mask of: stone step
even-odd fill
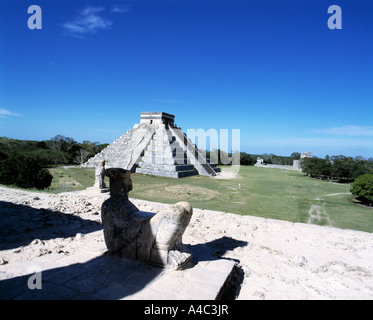
[[[221,170],[218,166],[217,168],[217,164],[212,164],[210,163],[210,159],[206,159],[210,166],[216,173],[221,172]]]
[[[155,157],[143,156],[140,162],[140,163],[153,164],[158,164],[173,165],[177,165],[190,164],[190,162],[188,159],[184,158],[176,158],[168,157],[170,158],[159,157]]]
[[[176,153],[167,152],[166,150],[163,152],[157,152],[146,150],[143,156],[143,158],[150,159],[171,159],[178,160],[187,159],[187,156],[183,153],[178,152],[180,153],[174,152]],[[154,162],[154,160],[149,160],[152,162]]]
[[[149,145],[146,150],[146,152],[157,153],[163,154],[166,153],[170,153],[174,154],[183,155],[184,154],[184,150],[181,147],[177,146],[164,145],[162,146]],[[185,155],[186,157],[186,154]]]
[[[166,149],[170,150],[179,149],[182,151],[183,149],[179,144],[175,143],[169,144],[171,143],[165,142],[150,142],[149,146],[148,144],[148,149],[151,150],[161,150],[166,148]]]
[[[86,248],[64,257],[60,254],[51,254],[36,258],[31,261],[25,261],[2,266],[4,271],[0,275],[0,299],[5,300],[137,300],[217,300],[222,298],[229,287],[235,272],[235,263],[230,260],[209,258],[199,261],[191,262],[184,270],[168,271],[135,261],[120,259],[95,251],[90,251]],[[42,289],[30,290],[27,285],[34,273],[29,273],[36,268],[42,277]]]
[[[160,142],[162,141],[170,143],[173,143],[176,139],[175,137],[170,135],[164,134],[154,134],[152,140],[152,141],[156,142]]]
[[[170,165],[158,164],[160,165],[155,164],[151,164],[140,162],[139,164],[139,168],[148,170],[167,171],[185,171],[194,170],[194,166],[192,165]]]
[[[198,171],[196,170],[190,170],[188,171],[178,171],[177,174],[177,178],[182,178],[191,176],[198,175]]]
[[[234,276],[235,270],[235,262],[228,260],[212,260],[208,261],[201,261],[194,265],[192,264],[183,270],[168,272],[164,274],[142,290],[124,298],[126,300],[214,300],[220,300],[231,285],[231,280]],[[187,314],[188,310],[180,311],[181,316],[183,313]]]
[[[145,174],[159,176],[177,178],[182,178],[191,176],[196,175],[198,175],[198,172],[196,170],[176,171],[157,170],[153,168],[154,169],[148,169],[140,167],[136,168],[136,173],[140,173]]]

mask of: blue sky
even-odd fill
[[[255,0],[155,0],[79,1],[41,0],[35,1],[3,0],[0,14],[0,136],[22,139],[43,140],[62,134],[80,142],[86,140],[110,143],[138,123],[141,111],[162,111],[174,114],[176,123],[184,129],[240,129],[241,151],[255,154],[266,153],[289,155],[293,152],[310,151],[319,156],[343,154],[353,156],[373,157],[373,0],[340,1],[336,0]],[[34,3],[42,8],[42,29],[29,30],[27,9]],[[342,10],[342,29],[329,29],[327,23],[330,16],[327,12],[330,5],[339,5]]]

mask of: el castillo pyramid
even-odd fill
[[[135,172],[153,175],[180,178],[199,174],[201,175],[214,176],[221,170],[211,163],[199,152],[197,148],[174,123],[175,116],[164,112],[142,112],[140,115],[140,123],[133,126],[133,127],[107,147],[86,162],[83,166],[96,167],[98,160],[105,160],[105,167],[109,168],[113,167],[122,168]]]

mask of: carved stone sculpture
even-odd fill
[[[109,188],[107,188],[105,182],[104,183],[105,173],[105,160],[98,160],[96,164],[95,173],[95,182],[93,186],[94,187],[88,187],[86,190],[93,193],[104,193],[109,192]]]
[[[166,211],[155,214],[155,213],[140,211],[128,198],[128,194],[132,189],[132,182],[130,178],[130,171],[118,168],[106,169],[106,174],[110,179],[110,198],[105,201],[102,205],[101,216],[104,229],[104,234],[105,242],[109,252],[116,252],[125,257],[134,260],[145,261],[153,265],[168,268],[176,269],[180,268],[189,262],[192,257],[191,253],[182,242],[182,236],[191,219],[192,213],[192,206],[186,202],[180,202],[170,206]]]
[[[95,170],[95,182],[94,187],[102,189],[106,188],[105,181],[104,183],[105,171],[105,160],[98,160],[97,163]]]

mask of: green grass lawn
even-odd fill
[[[334,183],[308,178],[300,172],[277,169],[241,166],[238,179],[214,179],[203,176],[196,176],[180,179],[143,175],[135,173],[131,175],[133,183],[133,190],[129,197],[159,202],[172,203],[180,201],[188,201],[196,208],[206,209],[285,220],[293,222],[311,223],[321,225],[331,225],[337,227],[373,232],[373,208],[362,207],[352,202],[353,196],[349,193],[350,185]],[[79,190],[94,185],[94,169],[88,168],[82,168],[78,167],[62,167],[50,169],[54,178],[49,191],[55,193],[72,190]],[[230,167],[223,167],[223,171],[230,170]]]

